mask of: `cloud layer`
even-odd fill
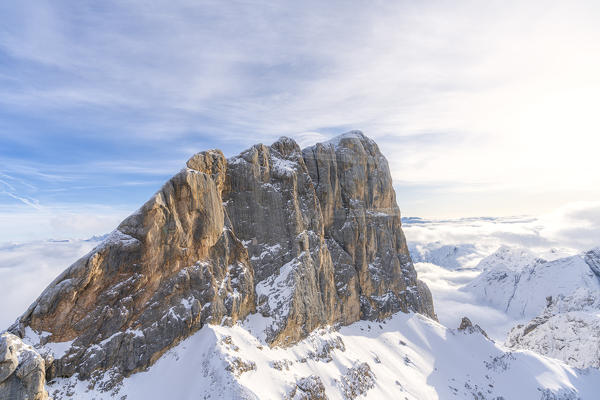
[[[33,187],[0,185],[0,204],[36,207],[97,203],[134,209],[194,152],[218,146],[231,155],[256,142],[270,142],[280,135],[293,135],[305,143],[356,127],[376,139],[390,161],[402,209],[410,215],[444,216],[537,214],[576,200],[594,199],[600,195],[600,171],[595,164],[600,124],[595,108],[600,90],[597,72],[600,67],[599,3],[594,1],[562,2],[532,1],[387,2],[339,1],[320,2],[206,1],[143,1],[64,2],[40,1],[0,5],[0,171]]]
[[[99,242],[95,239],[90,240],[56,241],[37,241],[19,244],[11,243],[0,243],[0,330],[4,329],[14,322],[42,292],[46,286],[74,261],[88,252]]]
[[[434,220],[415,218],[404,218],[403,228],[407,239],[411,248],[427,251],[455,246],[460,250],[448,255],[449,259],[454,254],[469,266],[474,267],[480,259],[490,254],[503,245],[511,247],[524,247],[536,254],[549,260],[586,251],[600,245],[600,202],[578,202],[565,205],[549,213],[536,217],[488,217]],[[446,249],[444,254],[450,253]],[[449,267],[454,264],[449,262]]]

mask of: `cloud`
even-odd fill
[[[0,191],[1,194],[4,194],[25,204],[31,207],[39,210],[41,207],[39,203],[40,202],[36,200],[31,198],[27,198],[8,191]]]
[[[40,211],[41,207],[38,200],[27,196],[21,195],[17,192],[15,185],[22,184],[22,181],[4,173],[0,173],[0,176],[5,179],[0,179],[0,194],[3,194],[22,203]],[[34,186],[25,184],[26,187],[35,189]],[[7,182],[11,181],[12,183]]]
[[[415,263],[419,278],[427,284],[432,292],[434,300],[435,310],[441,323],[450,328],[457,328],[460,324],[462,317],[468,317],[472,322],[480,325],[490,337],[502,343],[508,331],[519,322],[500,311],[491,307],[483,305],[472,293],[460,290],[464,286],[478,275],[481,271],[471,270],[448,270],[435,264],[425,263]]]
[[[231,155],[256,142],[269,143],[280,135],[297,136],[302,144],[351,129],[361,129],[377,140],[388,159],[401,196],[408,185],[414,200],[400,204],[414,215],[468,215],[545,212],[565,202],[599,197],[600,173],[595,163],[600,125],[595,108],[600,88],[596,75],[600,67],[599,28],[594,17],[600,8],[594,0],[571,3],[536,1],[383,2],[341,1],[318,2],[214,1],[157,1],[150,7],[140,0],[62,3],[41,0],[0,7],[0,51],[6,60],[0,68],[1,139],[3,151],[26,158],[54,151],[54,156],[40,164],[53,164],[86,150],[98,167],[110,169],[114,159],[129,161],[141,171],[171,170],[164,164],[206,148],[220,147]],[[49,150],[58,138],[74,147],[69,151],[59,147]]]
[[[49,238],[60,239],[79,239],[108,233],[115,229],[124,218],[135,210],[135,208],[95,205],[89,204],[83,207],[72,205],[67,207],[49,205],[39,209],[32,208],[24,205],[20,207],[9,205],[0,207],[0,224],[3,228],[0,232],[0,242],[28,242],[34,240],[44,240]]]
[[[549,214],[542,217],[539,222],[544,226],[541,230],[541,234],[550,237],[556,242],[560,242],[567,246],[586,249],[594,247],[600,246],[600,202],[574,202],[566,205]]]
[[[567,204],[551,212],[539,216],[467,218],[438,220],[404,219],[403,230],[412,249],[422,248],[430,252],[447,245],[456,246],[467,252],[470,260],[469,266],[473,266],[483,257],[490,254],[502,245],[526,248],[543,258],[552,259],[585,251],[600,245],[600,202],[576,202]]]
[[[85,241],[81,240],[63,242],[45,241],[37,241],[20,244],[0,243],[0,304],[0,330],[7,328],[20,314],[24,312],[54,278],[74,261],[85,254],[98,244],[97,240]]]

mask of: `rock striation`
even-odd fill
[[[292,345],[322,325],[349,324],[361,319],[383,319],[398,311],[421,313],[436,319],[428,286],[418,280],[407,248],[388,164],[375,142],[355,130],[328,142],[302,149],[292,139],[283,137],[270,146],[259,144],[228,160],[219,150],[198,153],[146,203],[126,220],[101,244],[58,276],[8,331],[33,343],[46,358],[46,379],[74,376],[93,380],[95,375],[109,370],[122,377],[147,368],[167,350],[206,324],[232,324],[258,311],[270,322],[263,333],[268,345]]]

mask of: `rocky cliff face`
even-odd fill
[[[206,324],[231,324],[257,311],[270,320],[264,334],[270,345],[293,344],[318,327],[329,324],[347,324],[362,319],[382,319],[398,311],[415,311],[435,318],[431,296],[426,285],[418,280],[407,249],[388,165],[375,143],[359,132],[351,132],[331,141],[301,150],[292,139],[282,138],[270,146],[257,145],[227,160],[219,150],[195,154],[188,165],[136,212],[121,223],[108,239],[61,274],[9,330],[37,346],[45,359],[47,378],[77,375],[85,380],[102,371],[113,370],[116,376],[125,376],[149,366],[165,351]]]

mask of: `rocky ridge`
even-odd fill
[[[578,289],[583,288],[600,296],[600,282],[594,270],[594,264],[600,257],[600,252],[591,251],[581,254],[560,258],[550,261],[538,257],[528,250],[502,246],[495,252],[482,260],[478,266],[483,272],[465,287],[465,290],[472,293],[483,302],[493,306],[516,318],[525,319],[533,318],[543,311],[546,305],[548,296],[555,298],[561,295],[568,296]]]
[[[227,160],[219,150],[198,153],[136,213],[124,220],[104,242],[59,275],[8,331],[35,346],[43,357],[46,379],[74,376],[94,382],[98,375],[108,370],[115,376],[104,388],[109,391],[123,377],[151,366],[163,353],[208,323],[230,325],[257,311],[269,321],[263,335],[269,345],[290,345],[305,337],[317,327],[337,324],[346,325],[361,319],[383,319],[399,311],[414,311],[435,318],[431,296],[427,286],[418,280],[407,249],[387,162],[373,141],[356,131],[302,150],[292,139],[282,138],[270,146],[259,144]]]
[[[515,326],[508,334],[505,345],[510,348],[531,350],[549,357],[559,359],[576,368],[600,367],[600,300],[596,293],[592,293],[582,287],[569,296],[562,295],[548,298],[548,304],[541,314],[526,323]]]

